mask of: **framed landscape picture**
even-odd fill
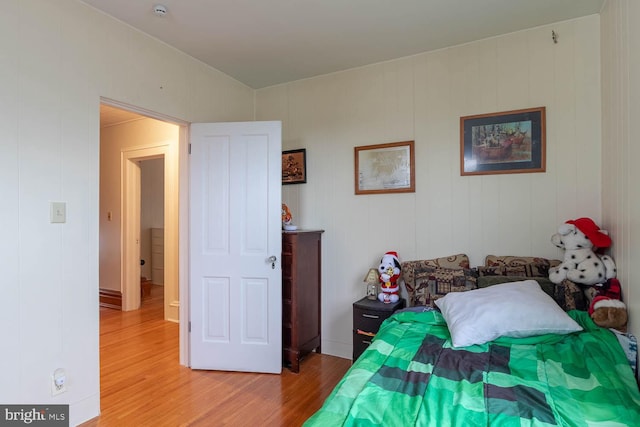
[[[460,161],[461,175],[473,175],[544,172],[546,167],[545,118],[545,107],[534,108],[462,117],[460,121]]]
[[[414,140],[413,141],[399,142],[355,147],[355,194],[397,193],[410,192],[415,192],[414,153]]]

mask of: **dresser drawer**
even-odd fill
[[[363,335],[355,331],[353,333],[353,360],[354,362],[367,348],[371,343],[373,338],[374,337]]]
[[[381,312],[368,310],[364,309],[354,308],[353,313],[353,321],[354,329],[359,329],[367,332],[371,332],[375,334],[378,330],[383,321],[392,314],[389,312]]]

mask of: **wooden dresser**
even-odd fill
[[[321,352],[321,235],[324,230],[300,230],[296,231],[284,231],[282,235],[282,292],[283,304],[282,327],[283,361],[294,372],[299,372],[300,358],[312,351]]]

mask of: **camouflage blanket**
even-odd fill
[[[640,394],[629,364],[615,336],[608,330],[596,326],[585,312],[573,311],[569,313],[585,330],[568,335],[549,334],[528,338],[500,338],[489,343],[453,349],[445,322],[439,311],[423,312],[399,312],[386,320],[371,345],[354,364],[328,397],[321,409],[305,422],[304,426],[461,426],[640,426]]]

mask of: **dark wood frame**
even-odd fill
[[[354,171],[355,187],[355,194],[370,194],[393,193],[400,193],[415,192],[415,164],[414,141],[399,142],[355,147],[354,149],[355,167]],[[373,188],[361,188],[360,176],[362,172],[360,155],[368,151],[378,152],[391,151],[401,151],[397,149],[408,150],[409,171],[408,184],[400,187],[389,187],[381,186]]]
[[[460,167],[461,175],[474,175],[520,173],[546,172],[546,128],[545,107],[534,108],[460,117]],[[497,138],[486,136],[489,129],[499,129],[504,126],[515,132],[514,126],[520,129],[524,126],[524,132],[520,131],[519,136],[514,133],[507,137],[501,136]],[[483,138],[483,145],[478,144],[479,138]],[[496,143],[496,147],[488,147],[492,143]],[[485,142],[491,137],[491,143]],[[514,146],[517,151],[514,153]]]
[[[306,149],[298,149],[294,150],[282,151],[282,185],[306,183],[307,181],[306,153]],[[290,176],[290,166],[286,167],[287,164],[285,159],[289,157],[295,162],[297,167],[301,167],[301,173],[294,176]]]

